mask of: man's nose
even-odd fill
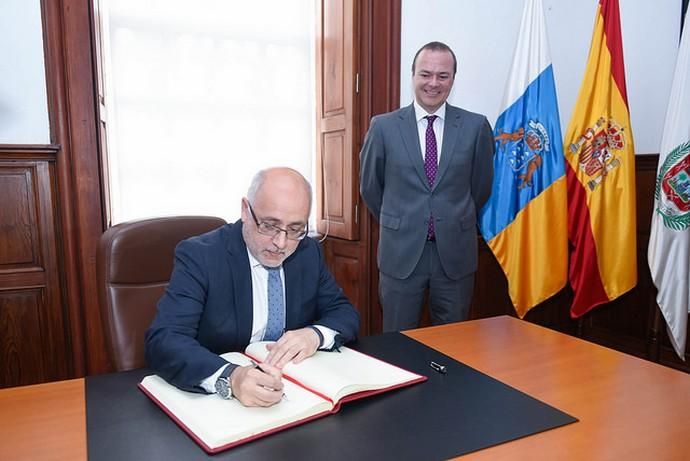
[[[285,248],[287,244],[287,233],[285,230],[281,230],[273,239],[273,242],[275,246],[281,249]]]

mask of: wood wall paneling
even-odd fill
[[[323,101],[322,112],[325,117],[345,114],[346,108],[346,94],[348,90],[345,86],[352,70],[350,62],[346,62],[346,55],[351,55],[352,44],[347,42],[354,30],[347,30],[348,37],[345,34],[347,29],[352,27],[352,4],[346,0],[327,0],[321,3],[323,11],[322,33],[320,37],[321,49],[323,79],[321,80],[323,91]]]
[[[345,157],[350,155],[346,148],[352,143],[346,140],[346,130],[338,130],[322,134],[321,144],[323,147],[324,154],[322,158],[323,176],[322,202],[324,203],[324,214],[327,216],[325,233],[330,233],[330,226],[345,226],[347,217],[345,215],[344,203],[345,189],[344,166],[347,162]]]
[[[40,252],[35,251],[38,241],[36,221],[36,203],[34,179],[35,175],[34,168],[25,164],[5,163],[0,169],[0,197],[3,197],[3,205],[0,209],[0,273],[23,269],[28,270],[40,268]]]
[[[316,59],[317,76],[316,80],[317,182],[317,230],[326,235],[356,241],[359,233],[356,210],[357,196],[357,182],[349,173],[353,168],[353,140],[356,136],[353,123],[356,111],[356,82],[357,76],[356,59],[357,27],[354,23],[358,2],[352,0],[319,0],[317,4]]]
[[[20,290],[0,290],[0,325],[2,325],[2,335],[0,339],[0,387],[32,384],[58,378],[53,375],[48,368],[45,360],[43,334],[41,330],[41,314],[47,307],[43,301],[42,288],[29,288]]]
[[[366,335],[370,333],[371,329],[371,322],[367,310],[361,308],[368,305],[366,286],[368,282],[368,274],[361,270],[362,251],[360,246],[354,245],[349,241],[338,239],[329,239],[324,246],[325,257],[329,269],[348,298],[359,310],[361,319],[360,328],[360,334]]]
[[[59,233],[54,210],[55,195],[54,162],[46,159],[32,159],[31,148],[3,146],[0,150],[0,196],[2,200],[0,213],[0,387],[37,383],[49,380],[66,379],[72,375],[71,346],[67,329],[68,319],[62,295],[61,281],[58,270]],[[39,149],[40,158],[51,149]]]

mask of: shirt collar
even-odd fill
[[[433,114],[429,114],[425,109],[420,106],[416,100],[413,103],[415,113],[416,121],[419,122],[425,117],[429,115],[435,115],[442,120],[445,121],[446,107],[447,103],[445,101]]]
[[[247,252],[250,264],[250,266],[252,269],[260,267],[266,269],[264,270],[269,270],[259,262],[252,254],[249,250],[249,248],[247,248]],[[282,269],[282,265],[277,267],[277,269]]]
[[[254,268],[257,267],[262,266],[260,262],[255,258],[249,250],[249,248],[247,248],[247,252],[250,264],[250,267]]]

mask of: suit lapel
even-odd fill
[[[251,336],[253,321],[253,301],[251,275],[250,265],[246,247],[243,240],[241,231],[242,227],[241,221],[237,221],[232,227],[226,240],[226,248],[229,254],[229,260],[230,272],[232,280],[234,299],[233,305],[238,324],[238,328],[236,328],[236,344],[249,344]]]
[[[410,160],[421,181],[425,187],[429,188],[428,181],[424,168],[424,163],[419,138],[417,123],[413,103],[399,112],[399,121],[400,135]]]
[[[448,104],[446,106],[446,119],[444,125],[444,130],[442,148],[440,161],[436,179],[434,185],[434,190],[441,181],[451,162],[451,159],[455,151],[455,147],[462,124],[461,112],[456,108]]]

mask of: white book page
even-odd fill
[[[216,448],[260,433],[331,409],[332,405],[319,397],[287,380],[283,380],[286,397],[279,403],[271,407],[245,407],[237,399],[225,400],[214,394],[198,394],[179,390],[154,374],[143,379],[142,384],[162,404],[210,448]],[[225,359],[241,365],[247,365],[251,363],[247,357],[238,353],[222,354]]]
[[[299,364],[289,363],[285,366],[283,372],[306,386],[315,390],[327,396],[337,403],[342,397],[361,391],[381,389],[404,383],[420,377],[416,374],[409,372],[387,363],[345,347],[340,347],[340,352],[333,352],[319,351]],[[248,354],[263,361],[268,353],[266,346],[267,342],[258,342],[249,345],[245,350]]]

